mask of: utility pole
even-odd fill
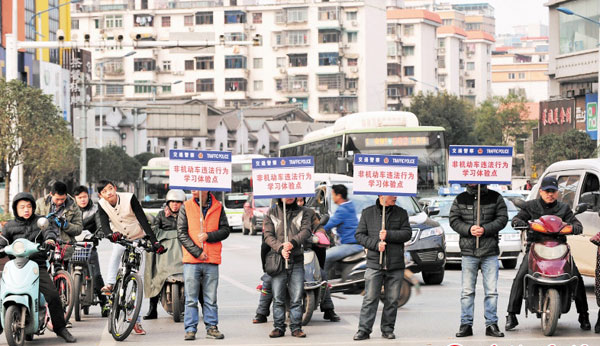
[[[87,151],[87,120],[86,97],[86,92],[85,73],[81,71],[81,86],[82,86],[80,94],[81,104],[81,119],[80,134],[81,138],[80,167],[80,185],[87,186]]]
[[[138,143],[138,111],[136,108],[132,108],[133,122],[134,129],[133,148],[133,156],[137,155]]]

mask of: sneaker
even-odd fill
[[[212,326],[207,329],[207,331],[206,338],[211,339],[224,339],[224,334],[223,334],[218,330],[217,326]]]
[[[194,340],[195,340],[196,336],[195,338],[196,333],[191,331],[190,332],[186,332],[184,338],[184,340],[189,340],[187,341]]]
[[[110,295],[112,293],[114,286],[112,285],[105,285],[105,286],[101,288],[101,293],[105,295]]]
[[[253,324],[257,324],[266,323],[267,321],[267,317],[264,315],[260,314],[256,314],[256,315],[253,320]]]
[[[274,329],[273,329],[269,335],[270,338],[277,338],[282,337],[286,334],[285,333],[283,330],[276,328]]]
[[[306,336],[306,335],[301,329],[297,329],[297,330],[292,331],[292,336],[294,337],[301,338],[305,338]]]
[[[141,324],[142,323],[135,323],[133,330],[136,335],[146,335],[146,332],[143,328]]]
[[[57,335],[58,336],[62,338],[68,343],[74,343],[76,342],[76,338],[72,336],[70,332],[65,328],[63,328],[56,333]]]
[[[104,317],[108,317],[110,312],[110,306],[109,308],[108,304],[106,304],[102,306],[101,311],[101,316]]]
[[[65,328],[72,328],[72,323],[70,321],[66,321]]]

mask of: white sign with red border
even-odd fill
[[[355,154],[354,159],[353,194],[374,195],[414,196],[417,194],[418,168],[418,158],[413,156],[375,155],[365,154]]]
[[[197,190],[212,191],[230,191],[232,178],[232,152],[187,150],[183,149],[181,150],[170,150],[169,155],[169,184],[171,189]]]
[[[252,160],[252,176],[253,192],[254,198],[275,198],[298,197],[309,197],[314,196],[315,191],[314,178],[314,160],[312,156],[305,156],[301,157],[261,158]]]
[[[506,146],[478,146],[450,145],[449,152],[448,179],[450,184],[456,183],[465,184],[511,184],[512,176],[512,158],[513,148]]]

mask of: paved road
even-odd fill
[[[377,318],[371,340],[353,343],[352,338],[357,328],[362,296],[347,296],[333,297],[337,312],[343,320],[338,323],[324,321],[320,312],[315,313],[310,324],[304,328],[309,337],[299,340],[288,335],[279,339],[269,339],[268,334],[272,328],[271,317],[267,324],[255,325],[251,323],[258,299],[258,293],[255,288],[259,282],[260,272],[259,248],[260,236],[245,236],[235,232],[224,243],[223,263],[220,270],[219,297],[219,328],[225,335],[225,340],[205,340],[203,330],[198,333],[198,339],[193,342],[183,342],[183,323],[175,324],[167,313],[159,307],[159,319],[142,323],[149,334],[145,336],[132,335],[123,343],[130,344],[159,345],[225,344],[230,345],[338,345],[356,344],[445,345],[456,344],[474,346],[490,345],[539,346],[558,345],[600,345],[600,335],[579,330],[575,308],[560,318],[557,336],[548,338],[541,334],[539,320],[533,317],[526,318],[522,314],[516,331],[510,332],[502,339],[486,337],[483,316],[483,293],[480,279],[476,300],[476,317],[473,337],[460,339],[454,337],[460,322],[460,269],[448,269],[443,284],[438,286],[422,286],[420,294],[413,296],[406,306],[399,310],[396,326],[397,340],[391,341],[380,339],[379,318]],[[78,339],[78,345],[117,345],[106,329],[106,319],[99,317],[99,308],[94,307],[82,322],[75,322],[71,331]],[[504,329],[505,311],[512,281],[516,271],[500,269],[499,302],[500,328]],[[593,279],[585,278],[593,325],[596,321],[597,311],[593,290]],[[32,345],[56,345],[64,344],[51,333],[35,339]],[[110,254],[110,243],[102,244],[100,254],[101,261],[108,261]],[[0,345],[5,344],[5,337],[0,336]],[[141,313],[147,312],[146,300]]]

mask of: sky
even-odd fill
[[[496,34],[512,33],[512,27],[516,25],[533,24],[543,24],[548,25],[548,8],[543,5],[548,0],[452,0],[451,3],[488,3],[495,8],[496,30]],[[438,3],[446,2],[438,0]]]

